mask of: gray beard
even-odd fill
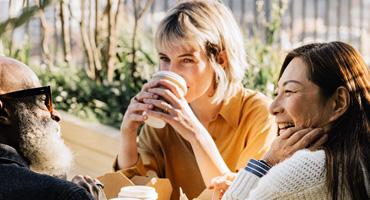
[[[74,156],[70,149],[66,146],[60,136],[60,127],[58,123],[50,118],[52,117],[42,118],[38,117],[36,112],[23,103],[19,103],[16,112],[20,121],[20,150],[25,157],[30,161],[30,167],[33,171],[57,177],[64,177],[71,169],[74,164],[73,160]]]

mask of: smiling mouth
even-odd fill
[[[295,127],[294,123],[279,123],[278,126],[280,130],[285,129],[292,128],[290,127]]]

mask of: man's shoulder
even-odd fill
[[[5,199],[40,199],[38,200],[47,199],[94,199],[87,192],[86,190],[79,186],[71,182],[57,178],[48,175],[37,173],[32,171],[26,167],[22,167],[18,165],[13,163],[7,164],[0,164],[0,177],[2,181],[3,179],[0,189],[0,195]]]

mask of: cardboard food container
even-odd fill
[[[158,195],[158,200],[170,200],[171,195],[172,191],[172,187],[169,179],[163,178],[158,178],[154,171],[148,171],[146,176],[135,176],[130,179],[121,173],[119,172],[107,173],[103,176],[96,178],[104,184],[104,188],[103,190],[107,198],[108,199],[117,198],[121,188],[127,186],[143,185],[148,186],[154,187]]]
[[[168,178],[158,178],[157,174],[153,171],[148,171],[146,176],[135,176],[131,179],[127,178],[126,176],[119,172],[110,173],[106,173],[106,174],[97,178],[100,181],[105,185],[103,190],[107,198],[108,199],[117,198],[121,188],[127,186],[143,185],[148,186],[154,187],[158,195],[158,200],[170,200],[172,191],[172,186]],[[221,191],[205,189],[198,197],[192,200],[219,200],[220,192]],[[180,187],[180,195],[179,200],[188,200],[188,199]]]
[[[219,200],[220,198],[220,191],[215,189],[209,190],[211,189],[205,189],[198,197],[193,199],[194,200]],[[185,193],[184,194],[180,186],[180,200],[188,200],[188,199]]]

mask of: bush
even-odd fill
[[[52,73],[46,66],[42,67],[32,67],[43,85],[50,85],[52,89],[53,99],[55,105],[55,109],[63,110],[89,121],[96,121],[119,128],[124,113],[127,108],[131,98],[139,91],[134,88],[128,87],[124,84],[117,82],[110,84],[106,82],[99,84],[88,78],[84,70],[78,67],[63,65],[56,68]]]

